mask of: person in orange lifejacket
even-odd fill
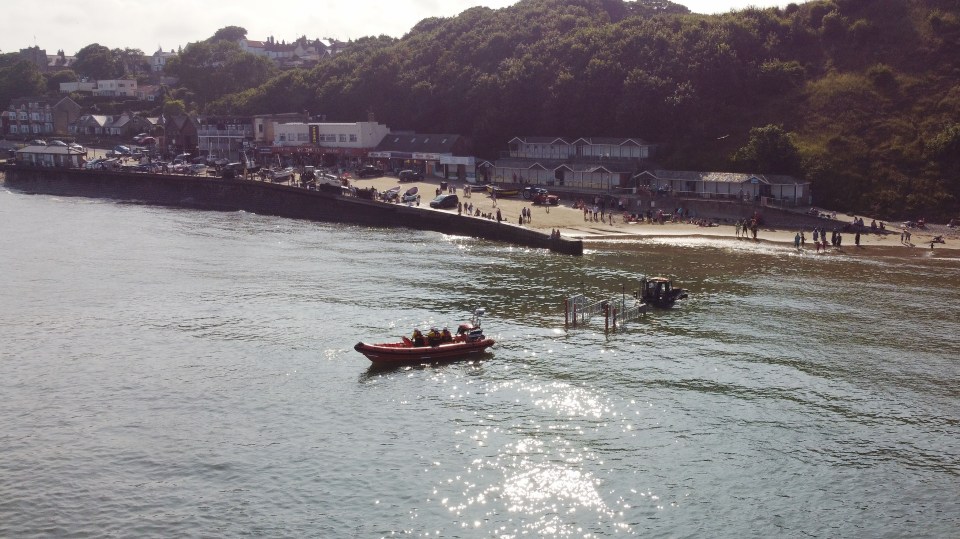
[[[412,341],[414,346],[425,346],[425,340],[423,335],[420,330],[417,328],[413,330]]]
[[[436,346],[440,344],[441,340],[441,335],[437,328],[433,327],[429,331],[426,336],[427,342],[430,346]]]
[[[441,339],[441,342],[445,343],[454,341],[452,335],[447,327],[444,327],[440,335]]]

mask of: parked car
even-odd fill
[[[47,142],[43,140],[39,139],[34,139],[29,142],[29,145],[40,146],[47,146]]]
[[[358,178],[375,177],[383,176],[384,172],[383,170],[375,166],[371,165],[366,165],[358,169],[356,173]]]
[[[438,209],[447,209],[456,208],[459,202],[459,197],[455,194],[442,194],[430,202],[430,207]]]
[[[157,144],[156,143],[156,138],[148,136],[145,136],[136,141],[139,145],[145,146],[149,146]]]
[[[49,147],[50,146],[68,146],[65,142],[58,140],[52,140],[48,142]]]
[[[123,145],[117,145],[112,149],[113,155],[118,156],[128,156],[132,155],[132,151],[130,147]]]
[[[398,175],[400,182],[415,181],[419,181],[424,179],[423,173],[413,170],[401,170]]]
[[[135,136],[134,136],[132,140],[136,143],[139,144],[143,144],[142,140],[150,135],[147,134],[149,133],[140,133]]]
[[[68,144],[68,147],[77,152],[86,152],[85,148],[79,144],[75,142]]]
[[[202,163],[195,163],[190,166],[188,170],[189,170],[189,174],[194,175],[200,175],[205,174],[208,168],[206,164]]]

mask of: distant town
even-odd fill
[[[453,133],[419,133],[378,123],[371,112],[363,122],[327,122],[324,116],[301,111],[245,116],[218,116],[165,111],[162,105],[178,81],[165,67],[183,51],[159,49],[147,56],[136,50],[114,51],[127,76],[121,78],[69,80],[58,83],[58,94],[15,97],[0,117],[4,145],[10,152],[28,145],[40,146],[50,140],[80,148],[93,147],[108,149],[131,146],[134,156],[156,162],[184,157],[215,163],[241,162],[276,168],[313,166],[348,170],[370,163],[389,173],[410,169],[429,176],[479,182],[523,185],[528,184],[619,195],[664,192],[681,197],[775,202],[779,206],[804,206],[811,201],[810,184],[792,176],[663,170],[655,163],[656,144],[637,137],[529,137],[521,135],[503,141],[504,149],[496,159],[475,156],[469,136]],[[289,43],[270,37],[262,41],[239,38],[234,41],[242,51],[270,61],[279,69],[309,68],[350,48],[351,44],[330,39],[297,39]],[[73,69],[79,56],[67,56],[61,49],[52,55],[37,46],[19,50],[19,56],[49,75]],[[29,152],[30,163],[51,166],[72,166],[56,149]]]

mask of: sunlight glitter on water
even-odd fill
[[[584,519],[594,518],[609,525],[617,516],[604,500],[598,489],[602,482],[589,473],[568,462],[545,461],[551,451],[549,444],[539,439],[525,439],[504,447],[494,459],[475,461],[466,472],[467,477],[459,476],[453,479],[464,484],[463,499],[455,503],[446,497],[441,503],[453,514],[459,517],[466,517],[471,508],[489,506],[483,513],[484,521],[494,521],[500,510],[516,515],[514,529],[500,529],[499,537],[514,537],[533,533],[542,536],[565,537],[585,537],[583,526],[589,526]],[[629,529],[621,523],[617,523],[622,529]]]

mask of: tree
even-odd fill
[[[94,80],[107,79],[113,79],[122,73],[118,66],[117,59],[113,51],[104,46],[94,43],[79,50],[76,55],[76,60],[73,67],[76,72],[80,75]]]
[[[42,95],[46,91],[43,77],[34,63],[20,59],[16,52],[0,56],[0,107],[5,111],[9,105],[11,99],[21,97]]]
[[[276,68],[270,60],[243,51],[238,44],[228,41],[219,41],[215,43],[204,42],[190,43],[178,57],[170,58],[165,67],[165,71],[178,77],[182,85],[194,92],[201,106],[226,95],[252,88],[264,83],[276,74]]]
[[[748,143],[736,151],[732,160],[752,172],[778,174],[796,174],[800,172],[800,156],[794,141],[795,135],[784,131],[782,125],[770,125],[751,129]]]
[[[246,38],[247,30],[238,26],[227,26],[216,31],[214,35],[207,42],[214,43],[220,41],[229,41],[234,42]]]
[[[182,115],[186,113],[186,106],[183,100],[169,99],[163,103],[163,115],[169,118]]]
[[[79,80],[78,76],[73,70],[65,69],[45,76],[47,91],[51,93],[58,93],[60,90],[60,83],[76,82]]]

